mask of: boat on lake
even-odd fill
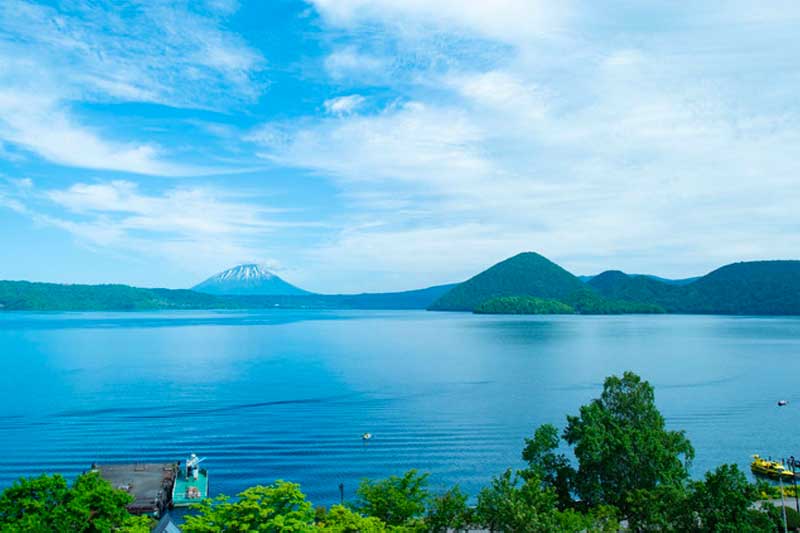
[[[751,470],[755,475],[765,477],[772,479],[787,479],[791,480],[795,477],[795,473],[780,462],[762,458],[757,454],[753,456],[753,460],[751,464]]]
[[[204,468],[200,468],[199,465],[206,458],[199,458],[193,453],[187,460],[184,468],[179,469],[173,486],[172,497],[172,503],[173,507],[186,507],[194,503],[198,503],[208,497],[208,471]]]

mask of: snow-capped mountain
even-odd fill
[[[217,274],[195,286],[191,289],[200,292],[219,295],[301,295],[310,293],[287,282],[259,265],[253,264],[246,264],[237,266]]]

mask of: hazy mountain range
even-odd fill
[[[607,271],[595,276],[577,277],[539,254],[526,252],[496,264],[464,282],[401,292],[328,295],[311,293],[288,282],[259,265],[241,265],[217,274],[188,290],[148,289],[119,285],[72,285],[15,281],[0,281],[0,310],[127,310],[172,309],[323,308],[359,309],[422,309],[492,313],[571,313],[594,314],[629,313],[694,313],[713,314],[800,315],[800,261],[766,261],[737,263],[725,266],[701,277],[682,280],[669,280],[649,275],[630,275],[617,271]]]

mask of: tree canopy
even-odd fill
[[[206,500],[196,506],[198,514],[188,516],[183,527],[184,533],[213,533],[255,531],[264,532],[305,532],[314,524],[314,510],[297,484],[279,480],[268,486],[257,486],[249,488],[239,494],[235,501],[223,494],[213,500]]]
[[[125,508],[132,500],[130,495],[113,487],[96,473],[92,472],[78,476],[70,487],[64,478],[57,474],[20,479],[0,494],[0,531],[45,532],[55,531],[89,533],[115,531],[134,533],[149,533],[150,520],[144,517],[132,517]]]
[[[667,430],[662,416],[655,404],[653,387],[632,372],[625,372],[622,377],[612,376],[606,379],[601,396],[580,408],[579,416],[568,416],[563,438],[573,447],[578,464],[574,487],[581,499],[589,505],[608,504],[626,511],[628,496],[636,489],[652,489],[660,485],[681,484],[688,478],[688,467],[694,456],[694,449],[683,432]]]
[[[391,476],[382,480],[374,481],[367,479],[363,480],[357,491],[358,499],[354,507],[364,515],[377,517],[387,524],[396,526],[405,524],[424,513],[429,498],[428,485],[428,473],[419,474],[417,470],[411,469],[402,476]]]

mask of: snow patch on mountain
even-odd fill
[[[219,295],[297,295],[310,293],[287,282],[258,264],[243,264],[219,273],[192,288],[195,291]]]

